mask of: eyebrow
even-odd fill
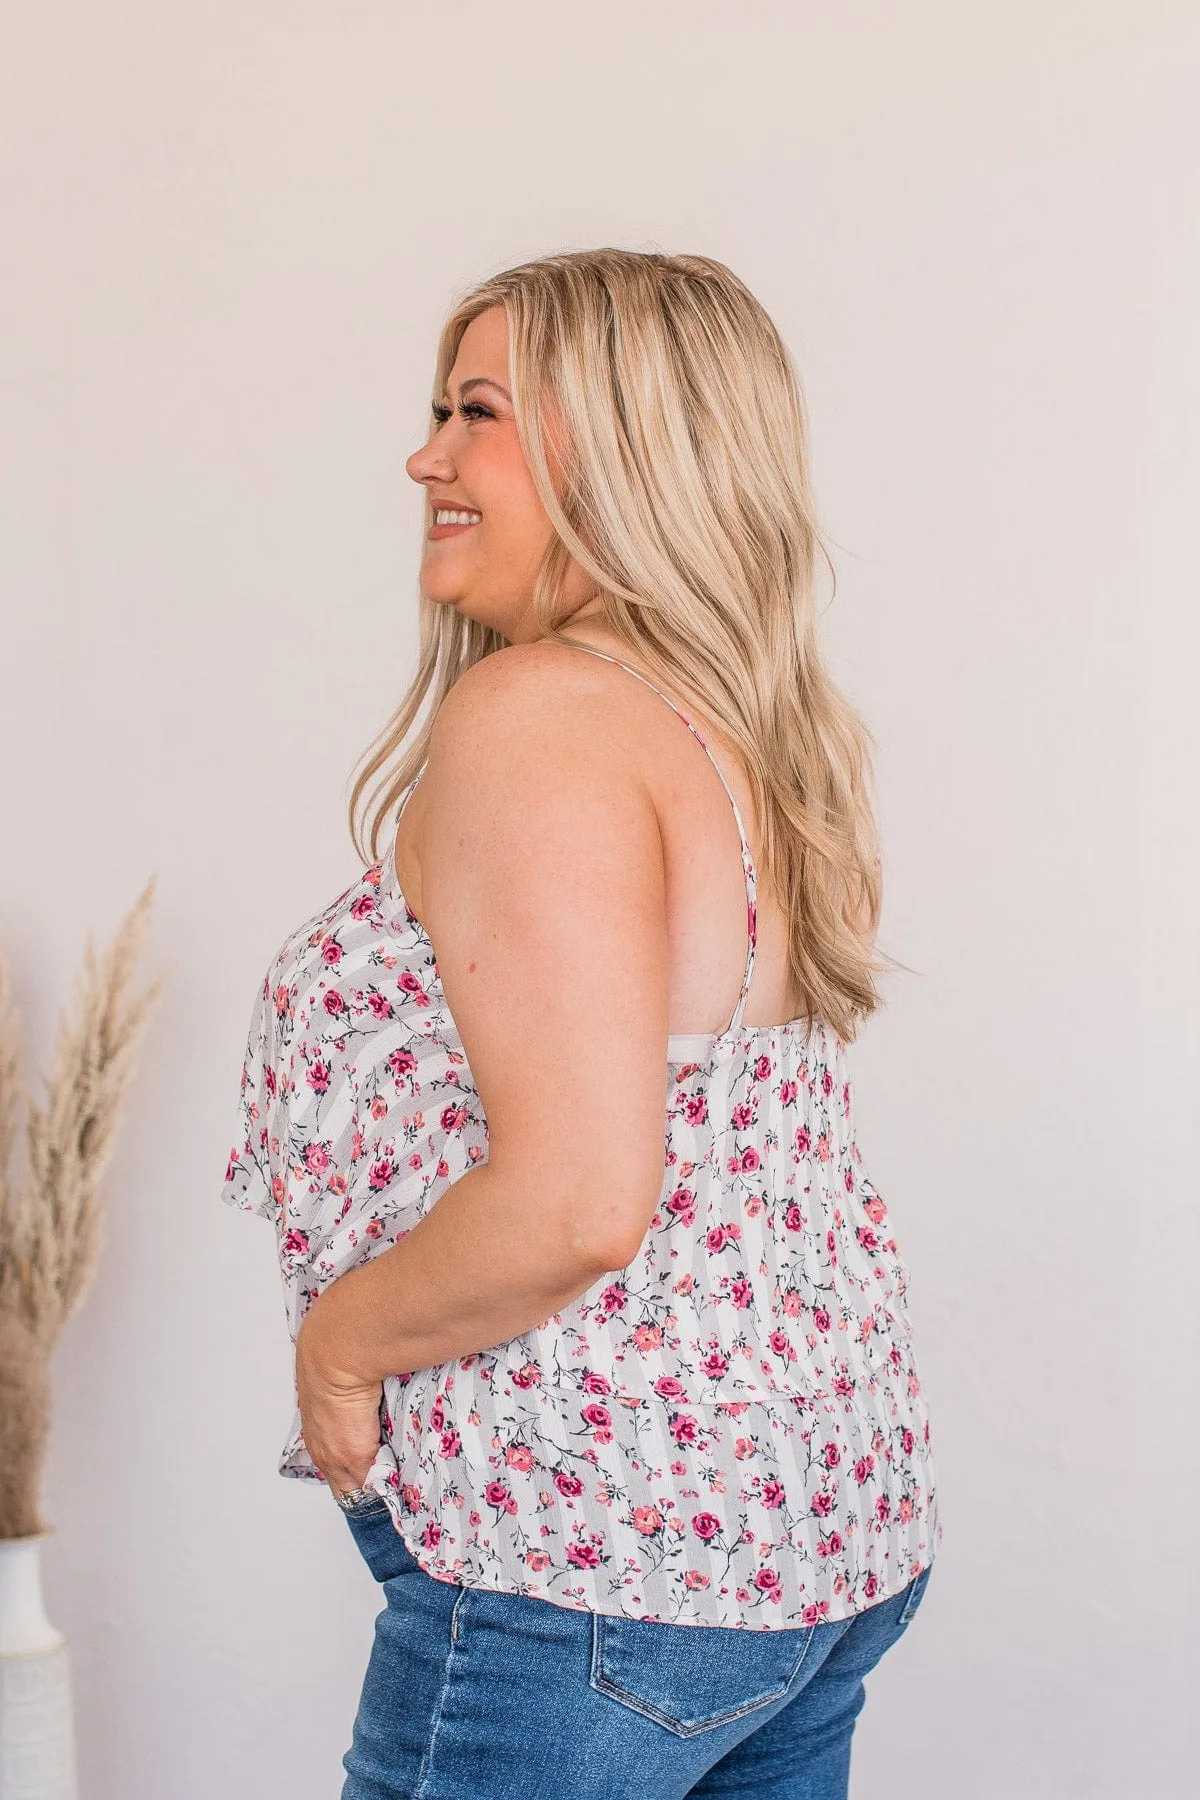
[[[459,389],[460,399],[469,391],[480,386],[491,386],[511,404],[511,396],[503,386],[490,378],[482,377],[473,377],[468,379],[461,384]]]

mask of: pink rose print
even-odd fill
[[[327,1060],[318,1057],[309,1065],[306,1075],[307,1083],[314,1093],[323,1094],[328,1091],[331,1078],[331,1065]]]
[[[758,1570],[753,1578],[755,1587],[770,1600],[775,1603],[779,1603],[782,1591],[780,1577],[777,1571],[768,1567],[763,1567]]]
[[[680,1187],[666,1201],[666,1210],[674,1215],[678,1222],[686,1226],[693,1222],[695,1214],[694,1208],[695,1194],[690,1188]]]

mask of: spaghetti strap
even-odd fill
[[[747,907],[747,954],[741,987],[732,1019],[720,1037],[725,1037],[740,1027],[751,983],[756,949],[756,873],[741,815],[734,795],[718,763],[694,724],[673,701],[645,676],[609,654],[579,643],[559,639],[570,647],[598,656],[622,668],[649,687],[672,708],[692,732],[713,765],[731,803],[740,838]]]

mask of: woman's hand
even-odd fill
[[[365,1381],[338,1368],[322,1310],[323,1301],[333,1293],[331,1289],[309,1309],[295,1341],[295,1375],[304,1444],[310,1458],[336,1493],[362,1487],[377,1454],[381,1438],[380,1409],[384,1390],[380,1381]]]

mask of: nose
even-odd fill
[[[457,478],[453,461],[445,449],[439,445],[440,432],[428,443],[417,449],[406,461],[406,470],[412,481],[423,485],[431,483],[448,486]]]

